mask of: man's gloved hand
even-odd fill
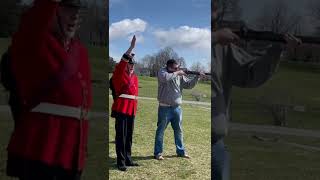
[[[183,70],[179,70],[179,71],[174,72],[174,74],[178,75],[179,76],[187,75]]]
[[[215,38],[216,43],[223,45],[228,45],[228,44],[236,42],[240,40],[240,38],[229,29],[227,28],[222,28],[224,29],[220,29],[214,32],[213,37],[214,38]]]
[[[205,79],[206,76],[204,72],[202,71],[201,70],[199,77],[201,79]]]
[[[301,44],[302,44],[302,41],[298,38],[297,38],[294,36],[290,34],[285,34],[285,36],[284,37],[287,43],[287,48],[289,51],[293,51],[295,48]]]

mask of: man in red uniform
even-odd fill
[[[88,131],[88,120],[86,115],[92,104],[90,69],[87,50],[74,36],[79,26],[79,20],[80,0],[35,0],[32,7],[23,15],[18,31],[13,37],[10,51],[12,64],[11,68],[16,80],[17,92],[22,112],[16,116],[15,125],[8,147],[7,174],[23,180],[32,180],[39,179],[43,180],[64,179],[72,180],[79,179],[84,168]]]
[[[118,169],[122,171],[126,171],[126,166],[139,166],[132,161],[131,155],[132,137],[134,124],[134,120],[136,113],[137,107],[138,85],[138,79],[134,72],[134,64],[133,57],[131,53],[135,45],[136,37],[134,36],[131,42],[131,45],[127,51],[123,56],[119,64],[115,68],[112,79],[112,84],[116,95],[112,107],[112,115],[116,120],[115,124],[116,134],[116,145],[117,163]]]

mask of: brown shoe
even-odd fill
[[[164,157],[160,154],[158,155],[157,156],[156,154],[155,159],[160,160],[164,160]]]
[[[180,157],[190,159],[191,157],[189,155],[185,154],[183,155],[178,155],[178,157]]]

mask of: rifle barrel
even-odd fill
[[[269,41],[286,43],[286,41],[283,34],[276,33],[269,31],[260,31],[249,30],[245,31],[236,31],[233,33],[237,34],[240,38],[248,40],[254,40]],[[301,39],[302,43],[315,44],[320,44],[320,37],[304,36],[294,36],[296,37],[300,39]]]
[[[200,72],[194,71],[185,71],[186,74],[199,75],[200,75]],[[206,75],[211,75],[211,73],[203,73]]]

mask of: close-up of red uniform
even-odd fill
[[[123,94],[138,96],[138,78],[135,74],[129,75],[126,71],[126,69],[128,62],[121,60],[119,64],[116,66],[113,74],[112,81],[116,94],[117,97]],[[134,116],[136,115],[137,107],[137,100],[135,100],[127,98],[116,98],[112,106],[112,111],[130,116]]]
[[[60,40],[53,35],[51,26],[59,4],[50,0],[35,0],[33,7],[26,12],[22,18],[18,31],[13,37],[10,52],[12,59],[12,70],[15,76],[18,96],[21,100],[22,112],[16,120],[15,124],[15,128],[8,145],[9,163],[11,159],[17,160],[37,161],[45,164],[49,166],[60,167],[66,170],[71,170],[82,171],[84,167],[86,153],[89,123],[87,116],[73,116],[64,111],[65,107],[72,109],[80,110],[81,115],[88,111],[92,105],[92,97],[90,68],[87,50],[80,41],[75,39],[71,40],[67,51]],[[14,172],[19,170],[19,163],[13,163],[13,169],[7,168],[14,174],[21,172]],[[58,112],[49,112],[53,109]],[[59,112],[59,107],[63,112]],[[45,88],[46,92],[42,92]]]

